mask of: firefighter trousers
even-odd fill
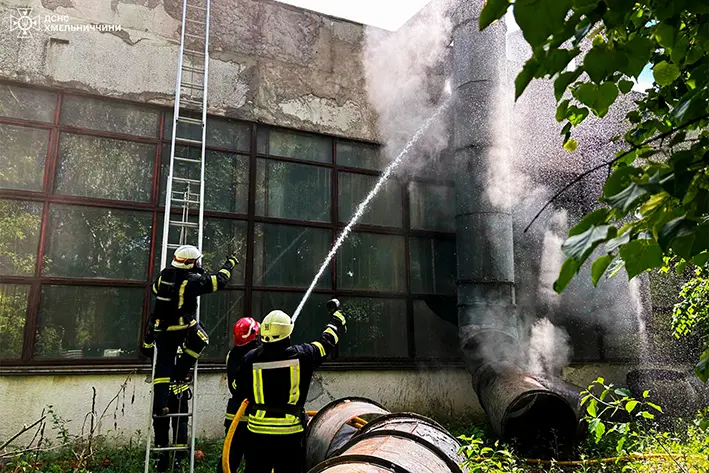
[[[207,346],[209,342],[208,334],[198,323],[194,322],[182,329],[171,330],[172,326],[162,330],[155,330],[155,343],[157,350],[154,384],[154,397],[153,412],[158,415],[162,413],[163,408],[168,407],[168,397],[170,390],[170,382],[176,382],[185,381],[194,365],[202,352]],[[174,360],[180,347],[182,352],[177,361]]]
[[[274,473],[302,473],[305,465],[305,453],[304,432],[296,434],[278,435],[256,434],[248,431],[247,440],[248,447],[245,453],[246,466],[245,473],[271,473],[272,468]]]
[[[153,426],[155,433],[155,447],[164,447],[169,445],[176,446],[187,446],[188,438],[188,417],[159,417],[153,419]],[[171,392],[168,397],[168,407],[171,413],[187,413],[189,409],[190,390],[186,390],[177,394]],[[157,455],[158,460],[157,467],[157,472],[164,472],[168,470],[170,465],[170,452],[159,452]],[[174,456],[176,465],[188,456],[186,451],[177,451]],[[170,444],[170,425],[172,425],[172,444]]]
[[[248,434],[249,434],[247,422],[239,422],[239,423],[232,438],[229,457],[229,466],[231,473],[237,473],[239,467],[242,461],[247,445],[246,445]],[[217,463],[217,473],[223,473],[222,462],[221,464],[221,457]],[[225,435],[228,431],[228,426],[225,430]]]

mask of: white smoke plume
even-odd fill
[[[534,374],[550,376],[557,376],[561,374],[562,369],[566,367],[569,363],[571,358],[571,350],[569,336],[563,328],[556,327],[547,318],[541,318],[532,327],[528,346],[527,367],[528,371]]]
[[[394,33],[374,28],[366,28],[363,58],[367,91],[370,104],[378,113],[377,127],[380,140],[383,144],[385,157],[392,160],[421,125],[432,116],[449,95],[450,83],[445,84],[448,77],[446,56],[450,50],[452,24],[448,14],[452,2],[445,0],[431,2],[411,20]],[[408,157],[400,172],[409,173],[421,168],[431,159],[435,160],[448,145],[450,133],[446,126],[446,119],[444,114],[419,143],[413,156]]]

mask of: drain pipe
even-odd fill
[[[484,2],[460,0],[453,15],[454,107],[454,137],[453,144],[456,197],[456,226],[458,269],[457,295],[459,340],[467,370],[472,376],[474,390],[496,433],[504,440],[516,440],[521,447],[543,445],[553,430],[554,440],[576,437],[578,407],[572,404],[563,391],[549,389],[557,383],[550,382],[544,384],[525,372],[525,352],[521,349],[519,323],[515,303],[513,227],[509,205],[504,201],[504,195],[512,193],[503,177],[510,150],[504,145],[508,112],[511,107],[505,91],[509,91],[506,62],[506,28],[503,22],[496,23],[481,33],[478,29],[478,18]]]

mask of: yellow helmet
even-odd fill
[[[261,339],[264,343],[270,343],[282,340],[289,337],[292,334],[294,327],[290,317],[284,312],[279,310],[273,310],[263,320],[260,333]]]

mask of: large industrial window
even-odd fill
[[[3,366],[138,364],[137,349],[151,306],[150,285],[158,271],[173,112],[168,109],[0,82],[0,360]],[[230,248],[236,248],[242,260],[225,291],[203,298],[201,318],[212,339],[204,358],[221,364],[231,344],[231,326],[240,316],[249,315],[259,319],[275,308],[292,313],[339,233],[373,185],[386,162],[376,145],[210,116],[207,128],[204,265],[217,269]],[[434,309],[455,307],[455,240],[452,210],[454,195],[449,182],[391,179],[385,186],[317,284],[296,325],[295,342],[317,339],[327,319],[324,303],[334,295],[342,299],[350,322],[337,358],[337,368],[364,366],[370,361],[401,366],[424,360],[457,360],[455,316]],[[199,127],[181,124],[180,134],[199,138]],[[179,154],[199,157],[199,148],[183,148]]]

